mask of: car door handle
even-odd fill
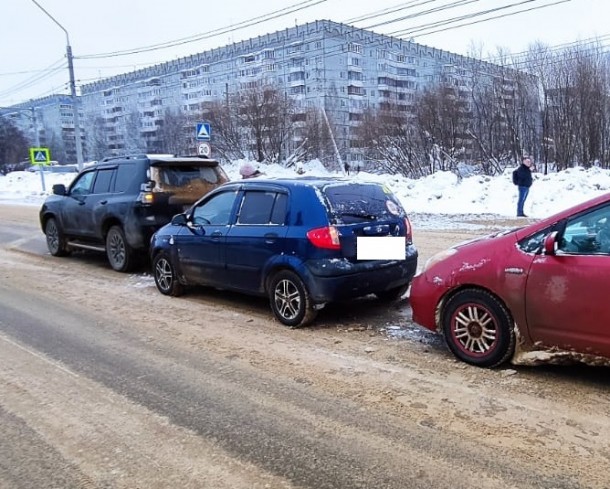
[[[223,234],[221,231],[215,231],[210,234],[210,236],[213,241],[219,241]]]
[[[99,205],[104,205],[108,203],[108,200],[103,200],[99,202],[101,204]]]
[[[268,233],[264,235],[266,245],[267,244],[271,244],[275,243],[278,237],[278,234],[276,233]]]

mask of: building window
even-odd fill
[[[362,54],[363,50],[362,45],[355,43],[349,43],[347,49],[350,53],[351,52],[359,54]]]

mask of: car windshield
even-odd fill
[[[370,184],[333,184],[325,187],[323,191],[328,203],[329,213],[334,219],[336,223],[342,223],[346,224],[367,221],[372,221],[405,215],[400,204],[389,190],[380,185]]]

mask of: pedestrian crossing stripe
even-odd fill
[[[32,164],[37,165],[48,165],[50,161],[50,152],[48,148],[30,148],[30,160]]]

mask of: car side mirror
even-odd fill
[[[146,192],[151,192],[154,188],[156,186],[156,182],[153,180],[149,180],[148,182],[144,183],[141,184],[140,189],[141,191]]]
[[[544,251],[545,255],[552,256],[556,255],[556,241],[557,233],[556,231],[551,233],[544,239]]]
[[[171,224],[177,226],[186,226],[187,224],[187,218],[186,214],[182,213],[174,216],[173,217],[171,221]]]
[[[64,184],[54,184],[52,188],[52,190],[53,194],[62,196],[66,195],[66,188]]]

